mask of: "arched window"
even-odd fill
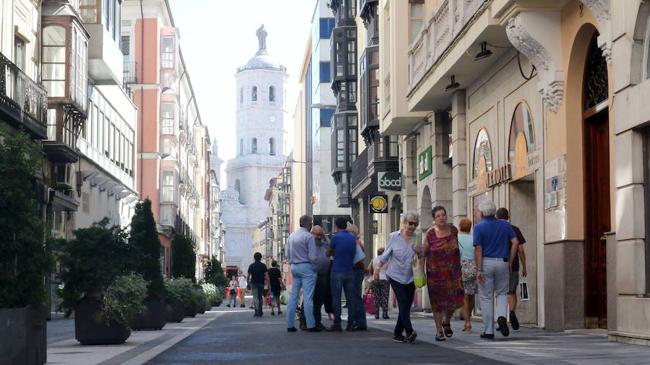
[[[274,86],[270,86],[269,89],[269,102],[275,102],[275,88]]]
[[[256,102],[257,100],[257,88],[255,85],[252,89],[251,98],[252,98],[252,102]]]
[[[239,155],[243,155],[244,146],[243,141],[243,139],[240,139],[239,150]]]
[[[253,138],[252,141],[251,151],[253,154],[257,153],[257,138]]]
[[[241,196],[241,191],[240,180],[238,179],[236,179],[234,189],[237,191],[238,195],[238,199],[240,203],[243,203],[242,194]]]
[[[243,104],[244,98],[243,88],[240,88],[239,98],[240,104]]]
[[[473,178],[479,177],[482,173],[483,174],[492,170],[492,162],[491,145],[489,137],[487,132],[485,128],[482,128],[479,132],[476,140],[474,148],[473,169]]]
[[[43,46],[42,74],[43,84],[47,92],[50,97],[65,97],[66,69],[66,29],[60,26],[49,26],[43,29]]]
[[[274,138],[270,138],[269,141],[269,149],[270,153],[269,154],[273,156],[276,154],[275,149],[275,143]]]

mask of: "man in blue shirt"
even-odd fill
[[[356,306],[361,304],[355,302],[354,289],[353,261],[356,251],[356,239],[350,232],[346,231],[348,219],[340,217],[335,220],[336,232],[331,240],[328,255],[334,257],[331,269],[331,281],[332,299],[334,318],[334,322],[328,331],[337,332],[342,331],[341,322],[341,290],[343,289],[348,302],[348,316],[350,320],[355,312]]]
[[[478,273],[477,277],[479,284],[479,295],[483,312],[484,331],[479,337],[486,339],[494,339],[494,313],[493,302],[496,294],[496,310],[498,329],[504,337],[509,335],[506,317],[507,313],[507,294],[509,286],[509,274],[512,269],[512,264],[517,251],[518,241],[511,225],[507,222],[495,218],[496,207],[493,201],[483,201],[478,206],[482,216],[482,221],[475,226],[473,235],[475,251],[475,256]]]

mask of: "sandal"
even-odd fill
[[[447,337],[452,337],[453,333],[452,329],[451,328],[450,323],[443,323],[442,326],[444,330],[444,335]]]
[[[465,324],[465,325],[462,331],[465,332],[466,332],[470,333],[472,328],[471,324]]]
[[[444,341],[446,340],[445,336],[442,332],[438,332],[435,337],[435,340],[438,341]]]

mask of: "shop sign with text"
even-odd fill
[[[430,146],[418,155],[418,178],[420,181],[432,174],[432,147]]]
[[[387,172],[378,172],[378,191],[401,191],[402,185],[402,176],[400,172],[394,171]]]

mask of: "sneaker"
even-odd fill
[[[228,303],[227,307],[231,307],[230,303],[229,305]]]
[[[307,332],[321,332],[322,330],[321,328],[317,327],[311,327],[313,328],[309,328],[308,327]]]
[[[355,325],[353,328],[354,331],[365,331],[367,330],[367,326],[365,326]]]
[[[393,336],[393,342],[404,343],[406,342],[406,338],[403,335]]]
[[[407,335],[406,340],[409,343],[413,343],[417,337],[417,333],[414,331]]]
[[[520,326],[518,319],[514,311],[510,311],[510,319],[511,325],[513,330],[519,330]]]
[[[390,319],[389,315],[386,313],[384,313],[382,317],[382,319]]]
[[[501,334],[505,337],[509,336],[509,329],[508,327],[506,318],[502,316],[499,316],[497,320],[498,327],[497,330],[501,332]]]
[[[479,335],[481,339],[493,340],[494,338],[494,334],[490,334],[483,333]]]
[[[291,328],[287,328],[287,332],[297,332],[297,329],[294,327],[289,327]]]
[[[328,328],[325,330],[328,332],[342,332],[342,328],[340,324],[333,324]]]
[[[326,327],[321,323],[317,323],[315,327],[319,328],[321,330],[326,330]]]
[[[243,304],[241,304],[240,307],[245,308],[245,305]]]

